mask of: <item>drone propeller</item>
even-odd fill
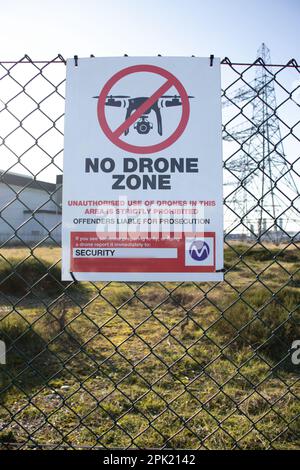
[[[130,96],[128,95],[108,95],[107,98],[130,98]]]
[[[105,98],[107,99],[122,98],[130,98],[130,96],[128,95],[109,95]],[[98,99],[99,97],[99,95],[95,96],[92,97]]]
[[[161,98],[170,98],[168,99],[173,98],[177,99],[175,98],[181,98],[181,96],[179,95],[162,95]],[[194,96],[188,95],[188,98],[194,98]]]

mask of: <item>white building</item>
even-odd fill
[[[38,243],[38,242],[49,243],[61,242],[61,217],[62,175],[58,175],[56,184],[45,182],[23,175],[9,172],[0,171],[0,240],[1,244],[6,243]]]

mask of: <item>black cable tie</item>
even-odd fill
[[[78,65],[78,55],[74,55],[74,60],[76,68]]]
[[[217,273],[222,272],[226,272],[226,269],[224,268],[214,271]]]
[[[159,54],[156,56],[160,57],[163,55]]]
[[[74,273],[70,271],[70,274],[75,284],[76,283],[77,285],[78,282],[74,275]]]
[[[124,57],[128,57],[128,53],[127,55],[125,52]]]
[[[214,56],[212,53],[210,56],[210,67],[212,67],[213,66]]]
[[[90,54],[90,58],[94,58],[95,56],[92,54]]]

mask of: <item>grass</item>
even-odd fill
[[[216,333],[216,337],[222,337],[224,341],[228,343],[231,341],[230,348],[241,348],[249,345],[255,350],[266,353],[270,358],[279,361],[289,349],[290,346],[295,338],[300,338],[300,291],[289,287],[282,288],[276,294],[263,287],[249,288],[241,297],[239,301],[232,303],[229,307],[224,301],[224,313],[213,329]],[[236,340],[231,340],[237,336]]]
[[[0,447],[6,448],[15,443],[28,447],[28,433],[38,446],[63,444],[72,446],[143,447],[158,447],[228,449],[232,448],[253,449],[298,449],[300,444],[299,366],[291,365],[289,349],[293,340],[300,337],[299,247],[267,246],[266,249],[235,243],[225,249],[226,283],[157,283],[137,284],[106,283],[67,285],[68,296],[63,296],[58,263],[61,251],[54,248],[36,248],[33,254],[28,249],[10,248],[1,251],[2,256],[15,266],[22,279],[10,277],[11,269],[3,259],[0,266],[0,338],[6,341],[8,364],[0,368]]]

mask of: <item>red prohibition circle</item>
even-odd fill
[[[145,154],[158,152],[170,146],[181,136],[185,129],[189,119],[190,109],[189,99],[186,90],[180,81],[170,72],[160,67],[151,65],[143,65],[142,64],[128,67],[121,70],[111,77],[104,86],[100,93],[98,100],[97,109],[98,120],[101,128],[107,138],[117,146],[128,152]],[[146,146],[139,146],[130,144],[120,139],[110,128],[107,122],[105,112],[105,103],[111,89],[119,80],[128,75],[139,72],[148,72],[158,74],[167,79],[167,83],[171,86],[175,86],[180,96],[182,103],[182,113],[180,121],[174,132],[166,139],[164,141],[157,144]]]

